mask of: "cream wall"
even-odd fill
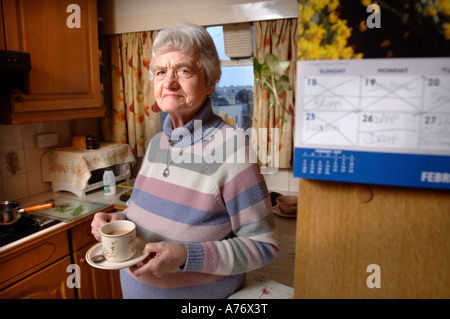
[[[98,12],[103,21],[101,34],[113,34],[161,29],[177,22],[189,22],[201,25],[217,25],[241,22],[269,20],[298,17],[298,0],[274,0],[270,1],[264,0],[170,0],[101,0],[99,4]]]

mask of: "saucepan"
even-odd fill
[[[51,208],[55,206],[55,202],[51,202],[40,204],[34,205],[21,208],[20,202],[12,201],[4,201],[0,203],[0,226],[10,226],[16,223],[21,217],[23,212],[29,212],[46,209]]]

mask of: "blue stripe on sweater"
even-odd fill
[[[225,204],[229,215],[232,216],[236,215],[238,212],[251,206],[263,200],[269,195],[265,183],[265,181],[261,181],[261,182],[255,185],[240,193],[232,199],[226,202]]]
[[[271,246],[271,244],[252,240],[252,241],[257,248],[260,253],[261,258],[262,266],[263,267],[267,265],[271,262],[273,261],[274,257],[272,253]]]
[[[178,222],[195,226],[199,225],[202,226],[208,226],[219,225],[229,223],[229,217],[226,210],[215,211],[213,212],[199,209],[167,200],[161,198],[136,188],[134,188],[132,195],[132,201],[139,207],[145,210],[162,217]],[[195,197],[191,200],[195,201]]]

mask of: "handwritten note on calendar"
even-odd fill
[[[400,58],[398,59],[382,59],[307,61],[298,61],[297,69],[296,122],[294,168],[294,175],[298,177],[404,186],[440,188],[450,188],[450,58]]]

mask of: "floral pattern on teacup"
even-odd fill
[[[119,252],[119,245],[117,245],[118,241],[116,240],[117,241],[112,241],[110,244],[109,251],[107,247],[104,247],[104,253],[105,257],[113,258],[117,256]]]
[[[134,236],[135,235],[132,235],[134,234],[130,235],[128,243],[128,245],[131,245],[131,250],[134,254],[135,252],[136,241]]]

